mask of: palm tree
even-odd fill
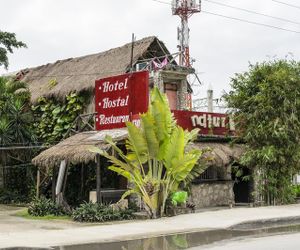
[[[198,150],[192,150],[186,153],[186,146],[198,135],[198,129],[191,131],[184,131],[181,127],[177,125],[170,110],[166,96],[160,93],[158,89],[154,88],[151,93],[151,102],[146,113],[141,115],[141,127],[139,128],[130,122],[127,123],[128,137],[126,144],[127,153],[125,154],[117,146],[109,136],[105,139],[115,150],[121,158],[121,160],[97,148],[93,149],[93,152],[97,152],[110,160],[113,164],[109,169],[127,178],[129,182],[134,184],[123,196],[122,198],[134,193],[141,197],[144,203],[150,218],[156,218],[165,214],[165,210],[166,202],[170,195],[178,190],[180,183],[184,182],[187,177],[191,178],[204,171],[206,167],[198,168],[196,172],[192,173],[195,166],[202,155],[202,151]]]
[[[12,79],[4,77],[0,77],[0,146],[8,146],[12,144],[21,143],[27,143],[31,142],[34,138],[34,134],[32,128],[32,115],[30,109],[30,93],[28,89],[26,84],[22,82],[14,81]],[[12,154],[19,154],[21,153],[16,151],[10,150],[1,150],[1,159],[0,163],[2,166],[6,166]],[[26,154],[22,154],[19,158],[26,157]]]

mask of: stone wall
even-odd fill
[[[218,206],[234,204],[233,182],[231,181],[216,181],[214,182],[210,182],[198,184],[193,184],[191,190],[191,202],[195,204],[197,208]]]

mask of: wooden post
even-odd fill
[[[37,175],[36,190],[36,198],[39,198],[40,188],[40,171],[38,167],[37,171]]]
[[[84,175],[85,171],[85,167],[83,163],[81,165],[81,178],[80,193],[80,199],[83,200],[84,200],[84,183],[85,177]]]
[[[64,198],[64,195],[67,183],[68,174],[69,164],[67,164],[66,167],[64,178],[64,179],[62,190],[62,194]]]
[[[55,201],[56,197],[55,188],[56,190],[56,183],[57,175],[56,177],[57,173],[57,167],[55,166],[53,167],[52,180],[52,200]]]
[[[97,203],[102,203],[101,194],[101,166],[100,162],[101,158],[99,154],[97,154],[96,157],[96,189],[97,199]]]

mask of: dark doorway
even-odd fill
[[[251,201],[251,177],[250,179],[251,172],[248,168],[239,166],[232,166],[232,180],[234,181],[233,190],[235,198],[235,203],[250,203]]]

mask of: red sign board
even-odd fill
[[[212,135],[227,136],[234,135],[235,128],[234,127],[234,123],[231,117],[226,114],[217,113],[197,112],[190,111],[172,110],[173,113],[178,125],[185,129],[191,130],[195,128],[199,128],[200,130],[199,135]]]
[[[114,76],[98,80],[95,83],[95,110],[97,113],[95,120],[96,124],[96,130],[111,129],[125,127],[125,122],[130,121],[138,114],[146,112],[148,107],[149,97],[149,71],[140,71],[138,72],[130,73],[122,75]]]

